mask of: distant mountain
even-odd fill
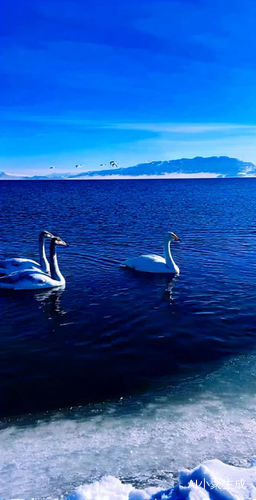
[[[72,178],[80,178],[100,176],[104,177],[113,175],[134,177],[143,176],[168,176],[172,175],[177,177],[186,175],[199,176],[203,177],[207,176],[216,177],[240,177],[256,175],[256,164],[241,161],[237,159],[223,156],[224,157],[209,157],[205,158],[201,157],[197,157],[192,159],[184,159],[164,161],[155,161],[147,163],[139,164],[135,166],[124,168],[107,169],[99,171],[92,171],[80,173],[76,175],[72,175]]]
[[[218,157],[196,157],[192,159],[183,159],[164,161],[154,161],[124,168],[114,168],[102,170],[83,172],[78,174],[66,173],[57,173],[46,175],[39,175],[31,177],[26,176],[20,177],[0,172],[0,180],[22,179],[25,180],[71,179],[106,178],[127,178],[162,177],[167,178],[198,177],[256,177],[256,165],[250,162],[244,162],[237,159],[224,156]]]
[[[55,174],[43,175],[36,175],[31,177],[27,176],[25,176],[21,179],[26,180],[60,180],[65,179],[72,178],[70,173],[53,173]]]
[[[21,179],[21,177],[10,174],[8,174],[2,171],[0,171],[0,180],[17,180]]]
[[[2,171],[2,173],[0,170],[0,180],[56,180],[67,179],[72,175],[69,173],[61,173],[45,175],[27,176],[20,176],[12,174],[8,174]]]

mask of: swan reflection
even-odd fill
[[[63,316],[68,313],[62,308],[61,302],[61,298],[64,291],[64,286],[62,290],[61,288],[55,289],[51,289],[38,292],[34,296],[37,302],[39,302],[39,309],[42,309],[50,317]]]
[[[166,285],[163,292],[162,297],[163,301],[167,302],[170,304],[172,304],[174,300],[174,289],[176,282],[178,278],[176,277],[175,277],[172,279],[167,281]]]

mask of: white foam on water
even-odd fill
[[[121,481],[122,495],[130,494],[141,488],[145,494],[145,487],[154,486],[159,490],[172,487],[177,477],[177,471],[194,467],[205,460],[217,458],[237,466],[248,466],[250,457],[256,454],[256,393],[255,389],[256,371],[256,356],[252,354],[228,361],[207,375],[195,377],[164,389],[118,402],[93,405],[81,409],[40,418],[25,424],[12,422],[0,431],[0,498],[37,498],[67,496],[80,485],[100,483],[104,476],[114,476],[116,481]],[[129,492],[127,484],[136,489]]]

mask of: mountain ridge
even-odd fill
[[[129,167],[123,168],[107,169],[99,171],[91,171],[77,174],[74,178],[79,178],[83,176],[91,177],[98,176],[104,177],[113,175],[138,177],[136,176],[165,176],[169,174],[197,174],[202,173],[215,174],[216,177],[238,177],[248,175],[256,174],[256,166],[251,162],[244,162],[235,158],[224,156],[214,157],[196,157],[192,159],[184,158],[175,160],[159,161],[144,163]]]
[[[166,178],[199,177],[252,177],[256,176],[256,165],[251,162],[245,162],[238,159],[225,156],[221,156],[201,157],[200,156],[193,158],[184,158],[173,160],[157,161],[153,161],[146,163],[141,163],[133,166],[122,168],[115,168],[82,172],[78,174],[66,173],[56,173],[47,175],[23,176],[17,176],[13,174],[8,174],[4,172],[0,172],[0,180],[43,180],[73,179],[75,180],[93,178],[158,178]]]

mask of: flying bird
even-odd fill
[[[114,161],[113,160],[109,162],[112,167],[117,167],[118,169],[118,164]]]

